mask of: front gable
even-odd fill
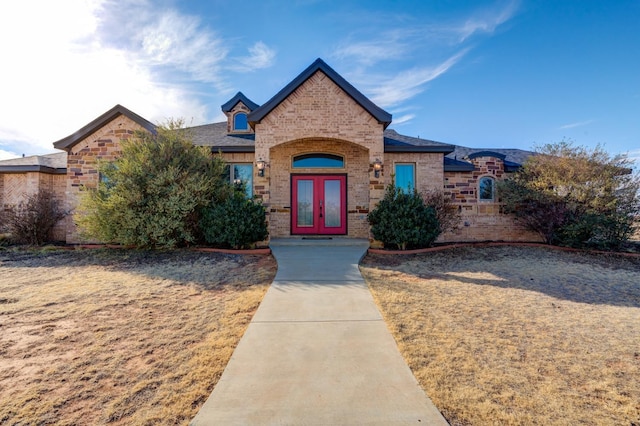
[[[306,70],[269,101],[249,115],[249,120],[255,131],[256,158],[269,159],[270,155],[269,150],[277,145],[298,140],[315,140],[319,139],[347,141],[367,149],[372,161],[383,156],[383,130],[391,122],[391,115],[376,106],[319,59],[314,65]]]
[[[332,81],[338,88],[352,99],[357,104],[366,111],[380,123],[385,129],[391,122],[391,115],[376,105],[353,86],[322,60],[319,58],[263,105],[252,112],[249,116],[249,120],[252,125],[259,123],[283,102],[294,94],[298,89],[319,72]]]

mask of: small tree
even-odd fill
[[[401,250],[405,250],[409,248],[420,248],[430,246],[442,231],[438,222],[435,208],[426,206],[422,197],[416,190],[406,193],[392,183],[386,189],[385,196],[369,214],[368,218],[374,238],[383,242],[385,247],[396,247]]]
[[[51,232],[56,224],[66,216],[66,212],[61,208],[59,202],[49,190],[40,190],[38,193],[28,196],[25,203],[10,207],[4,212],[4,219],[5,225],[11,236],[11,239],[19,243],[23,243],[33,245],[41,245],[46,241],[50,240]]]
[[[134,139],[121,141],[122,155],[112,163],[99,164],[99,170],[102,178],[96,189],[86,188],[76,219],[85,236],[107,242],[114,242],[141,247],[175,247],[194,243],[200,239],[198,224],[202,209],[213,203],[226,199],[233,189],[224,178],[224,163],[221,158],[213,157],[206,148],[193,145],[187,130],[182,128],[182,121],[169,121],[166,125],[157,127],[157,134],[139,131]]]
[[[538,155],[530,157],[512,179],[499,184],[501,200],[505,202],[506,210],[511,212],[529,229],[541,234],[547,243],[568,245],[578,247],[616,248],[629,239],[634,230],[634,220],[640,212],[640,178],[632,172],[634,163],[625,155],[610,156],[600,145],[592,150],[564,141],[559,143],[546,145],[537,149]]]
[[[246,198],[245,189],[241,186],[228,198],[222,202],[211,205],[204,209],[200,222],[200,226],[203,232],[205,241],[216,246],[225,247],[236,249],[248,248],[255,243],[266,239],[268,235],[264,205],[256,201]]]
[[[460,224],[461,216],[457,206],[453,205],[450,198],[446,197],[443,191],[437,190],[427,191],[423,196],[425,206],[432,207],[435,211],[440,233],[457,230]]]

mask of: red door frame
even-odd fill
[[[347,222],[347,187],[346,182],[347,178],[347,174],[291,174],[291,223],[290,230],[292,235],[346,235],[348,231]],[[341,227],[325,227],[324,222],[320,216],[325,214],[320,208],[320,201],[324,202],[324,182],[328,180],[336,180],[340,182],[340,198],[341,204],[340,219]],[[297,182],[301,180],[309,180],[313,181],[313,201],[314,205],[313,214],[313,226],[307,227],[297,227]]]

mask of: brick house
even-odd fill
[[[496,180],[503,179],[518,168],[530,152],[513,149],[474,149],[402,135],[388,128],[392,121],[391,115],[372,102],[319,58],[263,105],[256,104],[240,92],[221,107],[228,121],[189,128],[196,145],[210,146],[213,153],[221,152],[230,167],[229,179],[246,181],[249,192],[263,201],[267,211],[270,236],[279,238],[309,235],[330,235],[355,238],[370,238],[367,214],[384,195],[384,189],[393,177],[397,186],[416,188],[420,191],[443,190],[459,208],[462,220],[459,230],[441,235],[440,242],[497,240],[516,241],[534,241],[540,238],[518,226],[511,217],[500,213],[495,187]],[[137,130],[155,132],[155,125],[122,106],[117,105],[71,135],[54,143],[54,147],[65,152],[57,154],[0,162],[0,207],[17,202],[18,187],[28,194],[50,181],[49,187],[58,194],[70,212],[75,208],[81,187],[96,187],[99,178],[95,162],[112,160],[119,155],[119,140],[132,137]],[[69,243],[81,242],[70,215],[56,233]],[[57,160],[55,167],[33,164],[53,157]],[[16,185],[18,173],[25,173],[21,185]]]

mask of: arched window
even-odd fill
[[[293,159],[293,168],[344,168],[344,158],[338,155],[321,153],[316,153],[312,154],[306,154],[295,156]]]
[[[238,113],[234,115],[233,130],[238,131],[244,131],[248,130],[248,125],[247,114],[245,113]]]
[[[479,181],[479,188],[478,192],[480,201],[494,201],[495,197],[495,180],[491,177],[482,177]]]

